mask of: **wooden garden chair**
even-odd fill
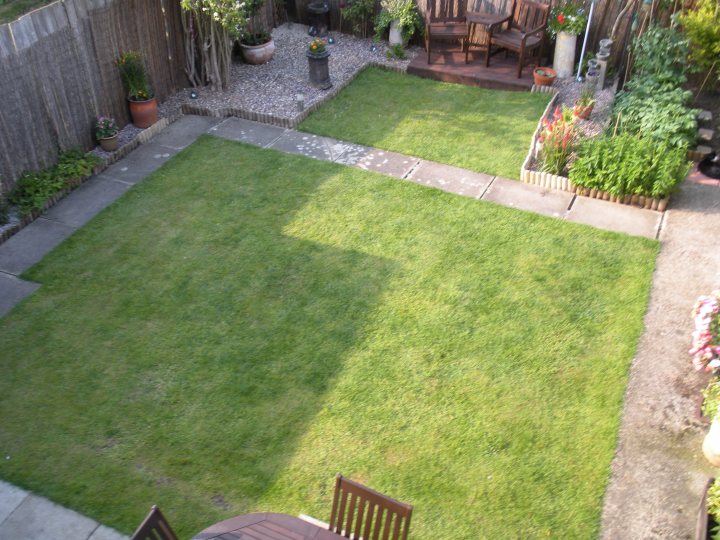
[[[433,40],[458,40],[461,42],[462,50],[465,50],[468,36],[468,28],[466,23],[465,0],[427,0],[425,38],[427,54],[427,62],[430,63],[431,53],[431,44]]]
[[[132,536],[130,540],[179,540],[158,507],[154,504],[150,512]]]
[[[350,538],[368,540],[407,540],[413,506],[395,500],[337,474],[329,530],[345,538]]]
[[[520,0],[520,6],[514,13],[503,21],[490,27],[488,39],[489,49],[486,58],[486,67],[489,67],[493,44],[499,46],[498,50],[504,49],[519,53],[517,78],[521,78],[523,65],[527,52],[537,50],[539,56],[539,50],[543,42],[551,5],[529,0]],[[502,25],[508,24],[507,28],[501,29]]]

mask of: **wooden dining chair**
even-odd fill
[[[132,536],[130,540],[179,540],[158,507],[153,505],[150,512]]]
[[[427,7],[425,15],[425,41],[427,53],[427,63],[430,64],[431,54],[431,45],[433,40],[456,41],[460,41],[463,52],[467,46],[468,30],[466,22],[466,13],[465,4],[466,0],[427,0]]]
[[[367,540],[407,540],[413,507],[386,496],[338,474],[336,478],[336,482],[329,528],[333,532],[343,537]]]
[[[519,7],[508,19],[490,27],[488,31],[488,53],[486,57],[486,67],[489,67],[493,45],[498,46],[498,51],[503,49],[519,53],[517,77],[521,78],[524,60],[528,51],[538,51],[543,43],[551,5],[530,0],[521,0]],[[508,27],[502,30],[502,25],[508,23]]]

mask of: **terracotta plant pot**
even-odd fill
[[[544,67],[537,67],[533,71],[534,84],[540,86],[552,86],[554,81],[557,76],[556,72],[552,68]]]
[[[118,134],[114,135],[115,136],[99,139],[98,141],[101,147],[104,151],[109,152],[115,151],[118,147],[119,142],[119,138]]]
[[[594,103],[584,107],[577,104],[574,105],[574,109],[573,113],[578,117],[582,119],[587,120],[590,118],[592,111],[594,107]]]
[[[240,47],[244,61],[249,64],[254,65],[260,65],[268,62],[273,57],[275,49],[274,41],[271,38],[268,42],[258,45],[246,45],[240,42]]]
[[[142,101],[128,100],[129,102],[131,116],[134,125],[139,128],[144,129],[149,127],[158,121],[158,104],[156,98],[151,98],[153,99]]]

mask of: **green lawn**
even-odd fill
[[[0,24],[11,22],[23,14],[42,6],[50,3],[54,0],[0,0]]]
[[[0,478],[34,490],[129,534],[154,502],[160,505],[183,538],[222,518],[256,509],[328,517],[334,474],[339,471],[416,506],[411,531],[413,539],[542,538],[590,538],[596,536],[629,366],[639,336],[658,244],[530,214],[349,168],[204,136],[87,225],[24,276],[44,286],[0,323]]]
[[[300,126],[301,130],[411,155],[476,171],[519,180],[520,169],[528,151],[532,135],[549,100],[549,94],[522,92],[498,91],[439,82],[374,68],[364,71],[336,97],[306,119]]]

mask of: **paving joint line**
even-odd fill
[[[577,194],[573,194],[573,196],[570,201],[566,210],[566,213],[570,211],[572,208],[578,196]]]
[[[665,224],[665,218],[667,211],[666,209],[666,211],[661,213],[660,222],[659,222],[655,237],[655,240],[660,240],[660,235],[664,228]]]
[[[0,523],[0,527],[7,522],[10,518],[22,504],[24,504],[32,494],[30,492],[23,490],[26,493],[24,497]]]
[[[496,180],[497,176],[492,176],[491,180],[490,181],[479,196],[478,195],[477,200],[484,200],[484,198],[490,188],[494,183],[495,179]]]
[[[291,131],[295,131],[297,130],[287,129],[287,128],[283,131],[284,132],[274,139],[269,143],[265,145],[260,144],[256,144],[253,146],[257,146],[261,148],[268,149],[269,149],[277,142],[289,132]],[[282,152],[286,154],[289,153],[282,150],[277,149],[273,149]]]
[[[98,522],[96,522],[96,526],[90,533],[85,540],[90,540],[97,530],[100,528],[101,524]]]
[[[404,175],[401,176],[400,179],[404,180],[408,179],[411,174],[417,169],[424,160],[420,158],[413,158],[417,160]],[[414,157],[412,156],[407,156],[403,154],[400,154],[407,157]]]

